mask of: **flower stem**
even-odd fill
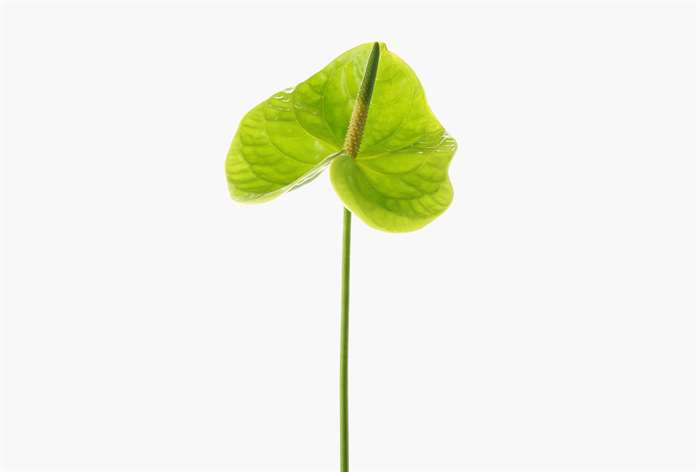
[[[348,403],[348,351],[349,329],[349,289],[351,222],[352,216],[351,212],[345,207],[343,217],[342,272],[341,305],[341,332],[340,355],[340,472],[349,472]]]
[[[344,207],[343,227],[342,272],[341,303],[341,332],[340,355],[340,472],[349,472],[348,381],[349,284],[350,266],[350,246],[352,213]],[[352,159],[356,159],[362,139],[364,128],[367,118],[371,99],[377,75],[380,55],[380,44],[375,42],[372,47],[368,59],[364,76],[360,85],[346,135],[343,149]]]

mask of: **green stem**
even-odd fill
[[[340,468],[341,472],[349,472],[349,465],[348,388],[348,351],[349,329],[349,292],[350,258],[351,222],[352,216],[351,212],[345,207],[343,217],[342,281],[341,298],[341,332],[340,355]]]
[[[343,219],[342,279],[341,300],[341,332],[340,355],[340,472],[349,472],[348,381],[349,297],[350,251],[351,225],[352,213],[345,207]],[[360,85],[346,135],[343,149],[352,159],[356,158],[360,146],[378,70],[380,51],[380,45],[375,42],[372,47],[368,59],[364,76]]]

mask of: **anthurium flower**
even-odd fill
[[[252,109],[243,118],[231,145],[226,161],[226,174],[231,197],[242,202],[265,202],[309,182],[329,165],[332,185],[345,206],[370,226],[384,231],[403,232],[416,230],[429,223],[445,211],[452,201],[453,192],[448,175],[448,167],[457,147],[456,141],[448,135],[429,107],[422,87],[413,70],[384,44],[368,43],[356,47],[342,54],[305,81],[275,94]],[[363,104],[358,95],[374,47],[378,61],[370,100]],[[354,109],[359,117],[364,116],[363,130],[351,125]],[[346,136],[356,140],[348,142]]]
[[[242,202],[264,202],[310,182],[330,165],[330,178],[336,192],[344,204],[341,303],[340,384],[340,471],[349,471],[348,368],[349,295],[351,217],[353,212],[373,228],[393,232],[408,232],[423,227],[445,211],[452,201],[453,191],[448,176],[448,167],[457,147],[454,139],[447,134],[428,106],[423,89],[413,71],[382,43],[363,44],[342,54],[319,72],[295,86],[275,94],[249,111],[241,122],[226,159],[226,174],[231,197]]]

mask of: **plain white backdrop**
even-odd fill
[[[353,227],[350,353],[351,464],[355,470],[414,470],[511,468],[515,470],[693,470],[697,459],[697,188],[697,12],[693,2],[386,4],[333,5],[181,5],[159,2],[148,5],[12,4],[5,5],[5,170],[4,457],[7,470],[33,465],[47,470],[136,469],[336,470],[341,205],[326,177],[264,206],[242,206],[229,200],[223,170],[224,157],[241,116],[259,101],[310,76],[338,54],[362,42],[381,40],[416,69],[434,112],[460,145],[450,172],[455,189],[454,204],[441,218],[417,234],[393,235],[371,230],[356,219]]]

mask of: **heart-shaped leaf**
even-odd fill
[[[293,88],[277,93],[248,112],[241,122],[227,156],[226,171],[230,193],[234,199],[247,202],[266,201],[306,183],[315,177],[330,163],[332,184],[346,207],[371,226],[385,231],[402,232],[419,229],[440,215],[452,201],[452,189],[448,176],[448,166],[457,146],[455,140],[447,134],[428,106],[422,86],[409,66],[382,44],[379,49],[379,61],[363,133],[360,127],[359,150],[348,153],[345,139],[373,45],[369,43],[359,46],[344,53],[319,72]]]

